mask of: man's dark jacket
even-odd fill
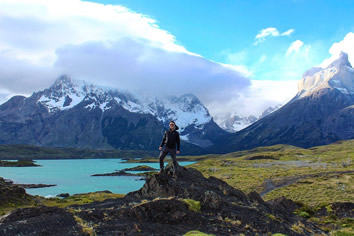
[[[176,145],[177,147],[177,151],[180,151],[180,138],[179,133],[175,130],[169,130],[165,131],[162,142],[161,141],[160,147],[163,147],[164,144],[166,144],[166,147],[173,149],[176,149]]]

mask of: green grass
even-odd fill
[[[282,184],[286,184],[262,196],[265,200],[269,200],[284,196],[289,199],[303,204],[310,209],[314,210],[320,206],[324,206],[334,202],[353,202],[354,196],[354,173],[342,173],[348,171],[354,171],[354,140],[347,141],[341,141],[333,144],[305,149],[287,145],[278,145],[266,147],[261,147],[250,150],[230,153],[222,155],[209,155],[190,157],[183,157],[185,160],[198,162],[189,166],[197,169],[202,172],[205,177],[213,176],[222,179],[232,186],[247,193],[254,191],[260,193],[265,190],[266,180],[271,180],[275,185]],[[305,210],[296,214],[313,221],[317,220],[319,225],[324,229],[331,231],[333,235],[349,235],[354,233],[354,223],[347,219],[334,219],[330,217],[313,218],[310,211]],[[301,231],[295,224],[294,231]]]
[[[189,166],[200,170],[206,177],[213,176],[222,179],[234,187],[248,193],[252,191],[256,191],[260,194],[265,188],[265,181],[269,179],[276,184],[285,182],[293,178],[304,177],[293,184],[271,191],[263,197],[268,200],[282,196],[311,205],[326,203],[336,201],[343,202],[354,198],[353,188],[354,188],[353,174],[339,174],[321,175],[317,177],[311,175],[322,173],[350,171],[354,171],[354,140],[350,140],[329,145],[316,147],[308,149],[299,148],[288,145],[278,145],[267,147],[262,147],[247,151],[236,152],[222,155],[212,155],[210,159],[206,156],[192,157],[191,160],[200,159],[198,162]],[[249,160],[255,158],[268,158],[270,159]]]
[[[73,205],[79,205],[88,204],[97,201],[99,202],[108,199],[112,199],[121,198],[125,196],[124,194],[119,194],[103,192],[91,192],[93,193],[76,194],[63,199],[59,198],[46,198],[38,197],[38,198],[43,205],[50,206],[54,206],[58,207],[63,208]]]

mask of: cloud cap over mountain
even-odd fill
[[[190,52],[178,43],[173,35],[159,27],[154,19],[121,6],[106,5],[76,0],[52,1],[45,1],[35,0],[30,2],[21,0],[1,1],[0,6],[3,13],[0,17],[0,33],[5,36],[0,38],[0,81],[2,85],[2,89],[10,94],[29,94],[34,91],[48,87],[60,74],[68,74],[74,78],[122,89],[133,90],[160,95],[168,94],[179,95],[183,93],[194,93],[205,102],[219,100],[224,102],[240,90],[251,85],[249,78],[234,68],[217,63]]]

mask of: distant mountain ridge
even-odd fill
[[[257,117],[253,115],[245,116],[237,114],[237,113],[231,116],[230,118],[226,119],[219,123],[220,127],[229,132],[235,133],[251,125],[252,124],[268,115],[277,110],[283,105],[279,104],[275,106],[271,106],[264,110],[261,115]]]
[[[328,144],[339,140],[354,139],[354,71],[349,62],[347,54],[342,53],[338,59],[333,62],[326,68],[313,68],[304,73],[303,77],[299,83],[299,92],[291,101],[276,111],[261,119],[250,126],[224,139],[223,142],[227,144],[222,147],[214,147],[221,152],[228,152],[239,150],[249,149],[260,146],[265,146],[277,144],[289,144],[305,148],[320,145]]]
[[[0,106],[0,144],[28,144],[42,146],[71,147],[102,149],[122,149],[153,150],[157,148],[161,140],[163,132],[168,126],[169,120],[175,120],[180,129],[181,137],[185,142],[186,149],[192,150],[197,153],[201,152],[204,147],[215,145],[219,136],[228,134],[215,124],[208,111],[200,101],[193,94],[187,94],[180,97],[171,97],[163,99],[153,97],[147,98],[139,98],[133,94],[110,89],[102,88],[86,82],[73,80],[68,76],[64,75],[57,79],[50,88],[34,93],[30,97],[16,96]]]

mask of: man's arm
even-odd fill
[[[180,151],[180,137],[178,131],[177,134],[176,138],[177,144],[177,151]]]
[[[167,135],[165,131],[161,144],[160,145],[161,149],[162,148],[166,139],[166,135]]]

